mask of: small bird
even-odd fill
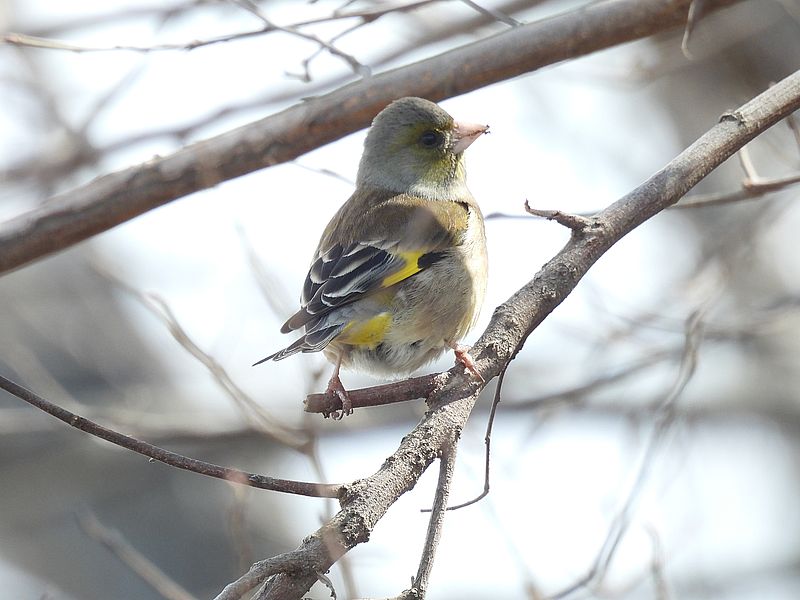
[[[422,98],[406,97],[392,102],[376,116],[366,137],[353,195],[344,203],[324,230],[303,287],[299,309],[281,328],[282,334],[303,328],[303,336],[289,346],[254,364],[283,359],[299,352],[322,352],[335,367],[326,392],[335,394],[343,404],[339,417],[352,413],[352,404],[338,374],[342,366],[379,376],[400,377],[410,373],[441,355],[448,348],[453,349],[460,364],[482,380],[468,351],[457,343],[477,321],[488,277],[484,222],[480,208],[467,188],[463,153],[478,137],[490,130],[488,126],[457,122],[439,106]]]

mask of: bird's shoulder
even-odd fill
[[[324,252],[330,247],[336,244],[360,243],[371,244],[384,248],[438,249],[459,244],[469,224],[470,213],[475,205],[472,197],[449,200],[432,200],[415,195],[381,190],[356,190],[330,222],[320,241],[318,252]]]

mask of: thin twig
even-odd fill
[[[501,399],[501,392],[508,365],[500,372],[497,382],[484,438],[485,445],[484,466],[484,487],[482,492],[474,498],[466,502],[448,507],[447,510],[457,510],[474,504],[481,500],[489,494],[490,488],[490,469],[491,447],[491,436],[496,413],[498,407]]]
[[[193,595],[167,575],[155,564],[130,544],[119,532],[106,527],[91,513],[85,513],[78,516],[78,522],[82,530],[92,539],[98,542],[107,548],[121,561],[149,585],[166,600],[198,600]]]
[[[354,408],[373,407],[424,398],[428,397],[440,383],[440,374],[431,374],[367,388],[363,388],[347,391]],[[311,413],[321,413],[327,417],[332,413],[342,409],[341,400],[333,393],[315,393],[308,395],[304,402],[305,411]]]
[[[294,302],[290,301],[288,293],[285,288],[266,265],[254,248],[242,225],[237,225],[236,230],[245,253],[250,270],[264,300],[274,316],[283,319],[294,311]]]
[[[454,435],[452,439],[443,446],[441,458],[438,481],[424,546],[418,570],[412,588],[416,593],[416,598],[423,600],[425,597],[437,547],[441,538],[454,469],[458,440],[458,436]]]
[[[40,49],[57,50],[79,53],[110,52],[124,51],[144,53],[167,51],[189,51],[206,46],[233,41],[267,33],[273,30],[266,26],[256,30],[252,30],[210,38],[203,40],[195,40],[183,43],[168,43],[148,45],[108,45],[104,46],[75,44],[60,40],[45,38],[14,32],[4,34],[0,42],[14,46]]]
[[[748,146],[743,146],[736,155],[745,174],[745,179],[743,183],[744,188],[752,184],[757,184],[760,180],[759,176],[750,156]]]
[[[690,37],[697,23],[703,15],[705,11],[706,0],[692,0],[688,12],[683,37],[681,43],[681,50],[687,60],[693,60],[694,58],[688,47],[689,43]]]
[[[342,486],[338,484],[320,484],[275,478],[251,473],[190,458],[109,429],[52,403],[23,387],[0,375],[0,388],[71,426],[112,443],[173,467],[252,487],[299,495],[324,498],[338,498],[342,490]]]
[[[41,37],[50,37],[66,31],[71,31],[117,24],[121,22],[127,23],[139,19],[145,19],[149,20],[154,17],[164,20],[190,12],[204,7],[205,2],[194,0],[185,0],[178,3],[169,3],[163,2],[151,5],[134,5],[116,12],[102,12],[91,14],[86,14],[72,18],[68,15],[61,15],[59,19],[51,24],[41,26],[30,31],[35,35]]]
[[[183,14],[192,10],[204,7],[208,3],[195,0],[188,0],[179,4],[164,6],[160,3],[152,6],[142,7],[133,7],[113,13],[102,13],[84,16],[70,20],[67,16],[51,26],[41,27],[31,32],[35,37],[51,37],[65,31],[70,31],[107,25],[112,25],[119,21],[128,22],[133,19],[160,16],[162,20]],[[292,27],[299,27],[320,24],[340,20],[359,18],[370,21],[390,13],[410,12],[425,5],[445,0],[415,0],[405,3],[397,3],[383,2],[378,6],[368,6],[362,9],[350,11],[339,9],[334,10],[330,15],[303,20],[294,23]]]
[[[789,115],[786,119],[787,124],[789,127],[794,137],[798,150],[800,150],[800,126],[798,123],[798,121],[794,115]]]
[[[295,450],[302,452],[308,442],[306,433],[301,430],[291,429],[279,423],[258,403],[236,384],[227,371],[216,359],[201,349],[182,327],[166,301],[156,294],[142,292],[115,275],[110,270],[98,265],[94,265],[95,271],[112,283],[129,293],[154,315],[159,318],[176,341],[192,356],[205,367],[214,380],[264,434],[277,442]]]
[[[640,360],[634,361],[613,371],[600,374],[574,386],[524,399],[506,402],[505,411],[526,411],[532,408],[543,408],[566,402],[580,402],[585,396],[661,362],[673,359],[681,355],[680,349],[666,349],[653,352]]]
[[[526,212],[532,215],[545,218],[549,220],[553,220],[577,233],[580,233],[591,227],[594,223],[593,219],[580,215],[567,213],[557,210],[550,210],[536,209],[530,206],[526,198],[524,206]]]
[[[477,3],[470,0],[461,0],[462,3],[482,14],[488,16],[497,21],[503,23],[512,27],[516,27],[522,25],[522,23],[506,14],[491,8],[485,7]]]
[[[233,548],[238,559],[238,563],[239,571],[243,571],[254,562],[253,552],[253,548],[248,538],[249,530],[246,524],[246,509],[249,489],[238,486],[231,486],[232,496],[230,505],[226,511],[226,515],[228,534]]]
[[[737,202],[759,199],[766,195],[791,187],[800,183],[800,174],[795,174],[773,178],[760,178],[755,182],[743,179],[741,189],[732,191],[688,195],[667,210],[690,209],[724,205]],[[485,220],[504,219],[531,219],[530,215],[560,222],[559,219],[565,219],[569,222],[561,224],[572,229],[582,229],[584,220],[590,222],[592,216],[597,213],[565,213],[555,210],[545,210],[526,208],[527,214],[514,214],[498,211],[489,213],[485,216]]]
[[[672,597],[665,575],[665,559],[663,545],[657,531],[653,526],[645,528],[650,535],[652,546],[652,555],[650,567],[650,571],[653,582],[655,600],[670,600]]]
[[[264,27],[269,29],[283,32],[315,43],[327,50],[330,54],[338,57],[344,60],[354,72],[362,77],[368,77],[372,74],[370,68],[360,62],[353,56],[339,49],[333,44],[322,39],[315,35],[301,31],[293,26],[284,26],[278,25],[271,21],[256,3],[251,0],[231,0],[231,2],[240,6],[258,18],[264,23]]]
[[[402,4],[370,8],[364,10],[348,12],[335,11],[332,15],[303,20],[286,26],[279,26],[268,19],[262,18],[262,13],[251,10],[252,3],[244,8],[257,15],[264,24],[261,28],[180,43],[167,43],[147,45],[124,44],[116,45],[92,45],[76,44],[51,38],[52,30],[42,31],[39,35],[16,32],[9,32],[0,37],[0,43],[22,47],[66,51],[78,53],[126,51],[145,53],[169,51],[188,51],[207,46],[230,42],[275,32],[285,32],[316,43],[323,49],[343,58],[352,66],[363,68],[356,60],[315,36],[298,31],[300,27],[341,20],[360,19],[360,23],[346,31],[374,21],[387,14],[408,12],[434,2],[440,2],[444,0],[421,0]],[[60,30],[78,29],[84,26],[95,26],[91,21],[60,24]],[[164,18],[169,18],[179,11],[171,9],[164,12]],[[484,14],[497,18],[496,11],[483,10]],[[198,2],[188,2],[186,8],[196,7]],[[340,38],[346,32],[340,32],[336,37]],[[100,22],[103,17],[96,17],[96,23]],[[148,14],[152,10],[145,10],[141,14]],[[511,17],[505,17],[517,24]]]
[[[654,413],[654,425],[646,444],[635,478],[622,507],[613,520],[606,537],[591,567],[583,577],[564,589],[548,597],[548,600],[560,600],[591,584],[599,585],[604,577],[629,524],[633,507],[640,494],[656,455],[664,438],[671,428],[676,416],[675,405],[681,395],[696,371],[699,347],[704,329],[700,311],[696,311],[687,319],[683,357],[673,386],[660,403]]]
[[[785,189],[800,183],[800,174],[794,174],[778,178],[770,179],[760,178],[756,181],[743,181],[742,189],[730,192],[723,192],[693,195],[688,196],[672,207],[672,209],[682,209],[697,208],[721,205],[748,200],[758,199],[765,195]]]
[[[298,74],[287,71],[286,74],[290,76],[298,79],[306,83],[310,83],[312,79],[310,72],[310,63],[327,49],[321,44],[313,53],[304,59],[301,64],[303,68],[303,74]],[[344,37],[368,24],[368,20],[362,20],[331,37],[328,42],[331,45]]]

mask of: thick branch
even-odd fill
[[[449,52],[362,80],[221,135],[185,147],[174,154],[100,177],[81,187],[50,199],[37,209],[0,225],[0,274],[67,247],[171,201],[253,171],[288,161],[366,126],[374,115],[392,100],[407,95],[418,95],[436,101],[468,92],[564,60],[663,31],[685,22],[691,0],[606,0],[541,21],[514,28]],[[737,0],[709,0],[709,9],[729,5]]]
[[[563,249],[537,273],[533,279],[496,310],[487,329],[472,348],[472,354],[486,382],[498,375],[516,355],[533,329],[565,299],[589,269],[611,246],[644,221],[676,202],[690,189],[751,139],[800,108],[800,71],[772,87],[737,111],[724,116],[721,121],[666,166],[637,188],[597,215],[591,227],[573,236]],[[422,473],[438,455],[452,435],[460,433],[478,397],[480,386],[461,368],[454,368],[437,378],[436,386],[428,400],[431,409],[375,474],[344,488],[341,511],[303,542],[295,552],[304,557],[304,570],[280,573],[271,579],[261,598],[300,599],[317,579],[317,573],[325,573],[348,549],[368,540],[373,527],[400,495],[413,488]],[[248,584],[254,586],[264,579],[248,577]]]

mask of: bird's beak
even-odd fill
[[[455,122],[453,127],[454,129],[454,137],[453,152],[459,154],[465,150],[479,137],[483,134],[489,132],[489,125],[472,124]]]

